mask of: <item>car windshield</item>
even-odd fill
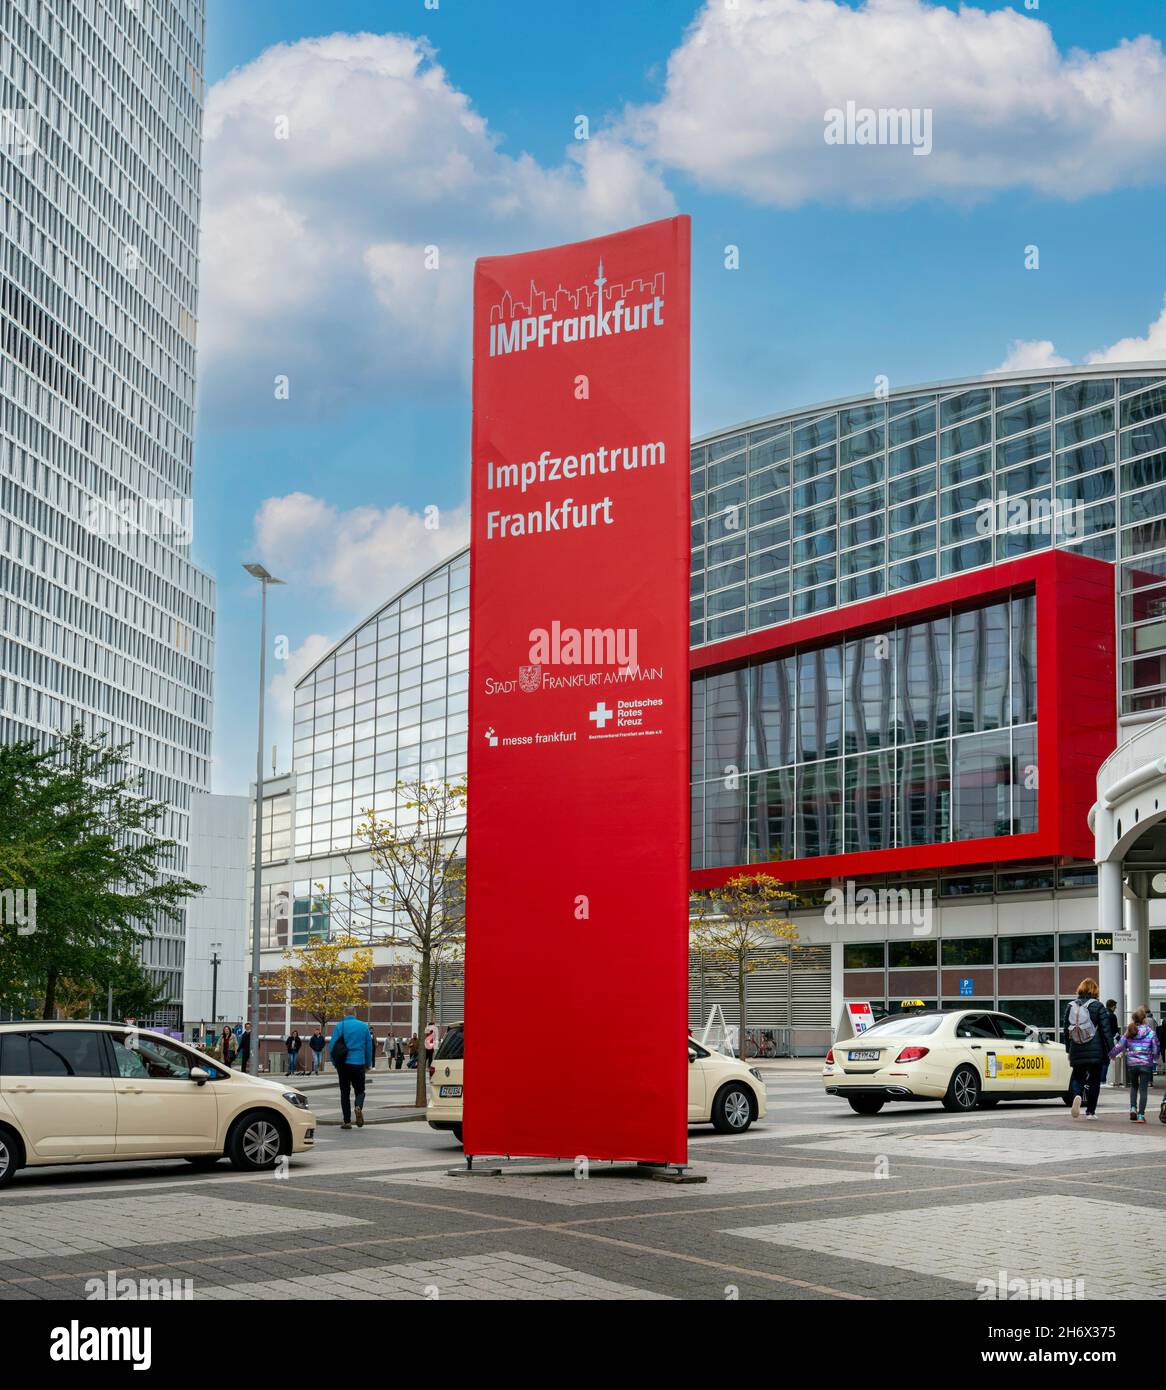
[[[451,1026],[451,1027],[442,1040],[436,1053],[435,1060],[459,1060],[464,1058],[464,1026]]]
[[[872,1035],[887,1036],[920,1036],[935,1033],[945,1016],[940,1013],[906,1014],[888,1016],[864,1031],[857,1039],[850,1041],[864,1040]]]

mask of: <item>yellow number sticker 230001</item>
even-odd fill
[[[1021,1053],[1023,1054],[989,1054],[986,1060],[986,1074],[989,1079],[1008,1078],[1051,1077],[1051,1062],[1049,1056]]]

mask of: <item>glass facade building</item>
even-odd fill
[[[41,738],[77,723],[129,746],[148,793],[169,806],[164,832],[180,843],[173,869],[185,869],[191,793],[209,785],[215,587],[190,559],[204,31],[203,0],[165,0],[110,6],[102,0],[0,0],[0,738]],[[163,922],[143,948],[145,963],[176,1000],[182,997],[183,927]]]

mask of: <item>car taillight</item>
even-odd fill
[[[834,1064],[834,1057],[833,1050],[832,1048],[828,1050],[824,1061],[828,1064]]]
[[[434,1076],[436,1071],[436,1067],[431,1064],[428,1068],[428,1074],[431,1079]]]
[[[929,1049],[925,1047],[907,1047],[902,1049],[896,1058],[896,1063],[908,1062],[919,1060],[928,1054]]]

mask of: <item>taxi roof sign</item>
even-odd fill
[[[922,1009],[926,1008],[925,1001],[917,999],[905,999],[900,1001],[899,1007],[901,1010],[916,1009]]]

